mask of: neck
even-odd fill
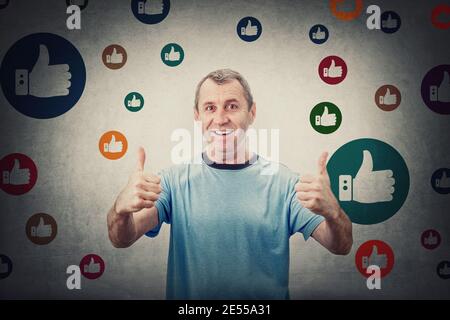
[[[235,150],[231,150],[229,151],[225,149],[223,150],[219,150],[210,147],[206,149],[206,155],[212,162],[220,164],[241,164],[245,163],[249,161],[252,155],[247,148],[242,148]]]

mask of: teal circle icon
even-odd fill
[[[310,116],[310,122],[313,129],[322,134],[329,134],[335,132],[340,126],[342,122],[342,115],[338,107],[334,104],[330,102],[321,102],[314,107],[311,111]]]
[[[170,43],[163,47],[161,51],[161,58],[164,64],[168,66],[173,67],[180,65],[184,59],[184,51],[181,46],[175,43]]]
[[[136,112],[141,110],[143,108],[144,104],[144,99],[142,95],[140,93],[136,92],[129,92],[131,93],[127,94],[124,100],[124,104],[127,109],[128,110],[132,112]]]
[[[354,223],[368,225],[380,223],[395,215],[402,206],[408,196],[410,181],[409,173],[406,163],[398,151],[388,144],[379,140],[368,138],[364,138],[351,141],[340,147],[332,156],[327,165],[331,183],[331,188],[343,209]]]

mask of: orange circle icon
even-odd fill
[[[361,13],[363,9],[363,0],[330,0],[330,9],[333,15],[340,20],[349,21],[354,19],[358,17]],[[349,9],[351,3],[352,10]]]
[[[99,141],[99,148],[100,152],[104,157],[108,159],[113,160],[119,159],[126,153],[128,145],[126,137],[121,133],[117,131],[108,131],[102,135]]]

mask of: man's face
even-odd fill
[[[225,152],[232,149],[233,145],[242,141],[248,128],[253,122],[256,115],[256,107],[254,103],[250,110],[244,95],[244,91],[239,81],[233,80],[220,85],[216,84],[213,80],[207,79],[202,85],[199,92],[198,110],[194,109],[194,114],[195,120],[202,122],[202,130],[203,134],[209,141],[214,143],[216,150],[220,150]]]

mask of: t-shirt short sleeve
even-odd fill
[[[153,229],[146,232],[145,235],[149,237],[155,237],[158,235],[163,222],[170,224],[171,223],[172,205],[171,201],[170,178],[170,172],[167,170],[163,170],[160,175],[161,181],[161,188],[162,190],[160,194],[159,199],[155,202],[155,206],[158,211],[158,225],[153,228]]]
[[[320,215],[314,213],[308,209],[302,206],[296,196],[295,185],[299,179],[298,178],[294,179],[290,179],[289,190],[290,207],[289,210],[289,228],[290,236],[297,232],[302,233],[305,240],[309,238],[317,226],[323,221],[324,221],[324,217]]]

